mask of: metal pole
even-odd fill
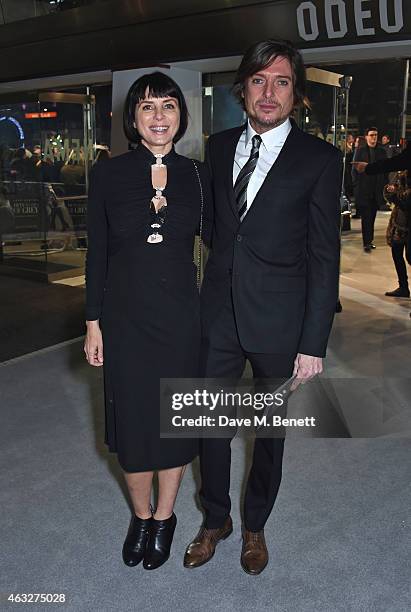
[[[347,154],[347,144],[346,146],[347,140],[348,131],[349,113],[349,95],[350,91],[348,87],[342,90],[342,94],[343,98],[342,98],[345,104],[345,129],[343,143],[344,148],[343,151],[343,170],[342,187],[341,192],[345,195],[344,183],[344,179],[347,168],[346,158]],[[351,172],[351,169],[348,170]]]
[[[343,141],[343,168],[341,190],[341,197],[345,196],[344,180],[346,169],[346,161],[347,149],[346,144],[348,131],[349,111],[349,94],[352,81],[352,77],[348,76],[345,76],[340,78],[340,84],[341,88],[339,97],[337,95],[337,87],[334,88],[335,94],[335,99],[334,103],[336,109],[336,103],[339,98],[341,100],[341,106],[345,103],[345,129]],[[341,312],[343,309],[340,298],[338,297],[336,308],[337,313]],[[340,251],[342,247],[342,222],[340,218]],[[341,264],[341,258],[340,256],[339,273],[338,283],[340,288]],[[336,128],[335,130],[334,134],[336,135]]]
[[[408,97],[409,79],[410,65],[410,61],[411,60],[407,59],[405,64],[404,83],[403,100],[403,104],[401,116],[401,139],[405,139],[406,135],[407,121],[407,113]]]
[[[339,97],[341,101],[341,106],[345,105],[345,111],[344,115],[345,123],[345,128],[343,140],[342,144],[343,146],[343,167],[342,188],[341,190],[344,195],[344,178],[346,170],[346,161],[347,149],[346,144],[347,140],[349,117],[349,97],[352,80],[352,76],[343,76],[340,80],[340,86],[341,88]]]
[[[333,87],[333,122],[334,126],[333,143],[334,146],[337,147],[337,132],[338,110],[338,94],[337,87]]]
[[[89,158],[89,148],[90,126],[90,103],[88,102],[85,104],[83,104],[83,150],[85,169],[85,185],[86,193],[88,192],[89,180]],[[87,85],[86,90],[87,97],[89,94],[90,90]]]

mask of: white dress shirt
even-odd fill
[[[261,135],[262,141],[260,145],[258,161],[253,173],[250,178],[247,189],[247,208],[242,219],[248,211],[258,191],[262,185],[269,171],[276,160],[292,127],[289,118],[283,123],[262,134]],[[252,148],[252,137],[257,134],[248,121],[246,129],[243,131],[236,148],[233,166],[233,186],[242,168],[246,163],[250,156]]]

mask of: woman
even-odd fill
[[[359,189],[358,181],[356,176],[352,171],[351,177],[351,181],[354,199],[355,205],[355,213],[352,218],[361,218],[360,202]],[[355,160],[359,150],[366,144],[364,136],[356,136],[354,141],[353,150],[353,154],[350,162],[352,165]]]
[[[351,174],[352,168],[351,163],[353,159],[354,153],[354,138],[352,134],[348,134],[346,140],[345,145],[346,159],[344,169],[344,188],[345,196],[351,201],[354,194],[353,189],[352,172]]]
[[[87,334],[84,348],[88,362],[94,366],[104,366],[106,434],[105,441],[111,451],[116,452],[124,472],[134,511],[123,549],[123,561],[131,567],[143,560],[144,569],[156,569],[168,559],[176,523],[173,507],[185,467],[197,454],[197,439],[160,439],[159,410],[159,378],[197,377],[200,336],[199,299],[193,255],[194,237],[199,228],[203,201],[203,238],[207,240],[210,223],[205,210],[209,197],[209,183],[205,166],[177,154],[173,146],[186,132],[188,117],[187,107],[179,86],[169,76],[157,72],[140,77],[130,88],[124,107],[124,127],[128,140],[138,145],[134,150],[94,166],[91,175],[88,210],[88,248],[86,268],[87,294]],[[154,471],[158,473],[159,489],[158,505],[154,513],[150,504]]]
[[[392,291],[388,291],[384,294],[390,297],[409,298],[410,296],[406,262],[404,258],[404,253],[409,237],[409,209],[408,211],[410,193],[407,187],[407,180],[406,173],[401,173],[397,180],[399,184],[389,184],[387,188],[387,195],[390,194],[390,199],[393,206],[386,234],[387,243],[391,248],[391,252],[398,279],[398,287]]]

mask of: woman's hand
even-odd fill
[[[86,321],[87,331],[84,346],[84,350],[88,363],[93,366],[103,366],[103,344],[102,335],[98,320],[94,321]]]

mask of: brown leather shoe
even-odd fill
[[[266,566],[269,558],[264,535],[264,531],[254,532],[249,531],[243,528],[243,543],[241,555],[241,565],[244,571],[249,574],[254,575],[260,574]]]
[[[193,568],[198,567],[208,562],[214,555],[216,546],[218,542],[224,540],[230,536],[233,530],[232,521],[230,515],[226,520],[223,527],[214,529],[206,529],[203,525],[201,528],[195,539],[189,544],[184,557],[184,567],[189,568]]]

